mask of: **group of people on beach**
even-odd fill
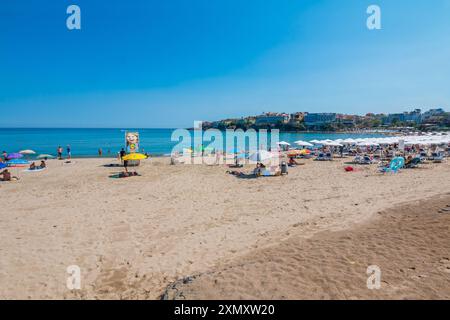
[[[36,166],[35,162],[32,162],[29,167],[29,170],[38,170],[46,168],[46,164],[44,160],[42,160],[40,164],[38,165],[40,166]]]

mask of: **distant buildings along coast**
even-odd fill
[[[450,112],[446,112],[443,108],[435,108],[424,112],[420,109],[416,109],[408,112],[388,114],[380,114],[368,113],[365,115],[353,115],[333,113],[320,113],[298,112],[289,114],[269,112],[256,116],[251,116],[239,118],[227,119],[210,122],[203,122],[203,128],[230,129],[279,129],[283,131],[331,131],[335,132],[344,131],[354,131],[368,129],[415,129],[423,131],[438,130],[450,130]]]

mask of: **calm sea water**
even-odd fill
[[[56,150],[58,146],[62,146],[65,150],[67,145],[71,146],[73,157],[79,157],[96,156],[100,147],[104,156],[116,156],[125,143],[125,129],[73,129],[13,128],[0,128],[0,151],[4,150],[10,153],[26,149],[32,149],[38,154],[56,154]],[[157,155],[170,154],[171,150],[178,142],[171,142],[171,136],[174,129],[126,129],[129,131],[138,131],[140,135],[140,148],[153,155]],[[377,137],[381,134],[339,134],[317,133],[280,133],[280,141],[284,140],[290,143],[299,140],[309,141],[315,139],[329,139],[365,137]]]

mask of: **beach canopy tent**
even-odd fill
[[[10,153],[12,154],[8,154],[7,157],[9,159],[19,159],[23,157],[23,155],[19,153]]]
[[[122,158],[122,160],[126,161],[133,160],[141,160],[149,158],[147,157],[149,156],[139,153],[130,153]]]
[[[299,146],[307,147],[311,147],[314,145],[310,143],[305,141],[299,140],[297,141],[294,142],[294,143]]]
[[[27,155],[36,154],[36,152],[32,150],[26,149],[28,150],[23,150],[18,152],[21,154]]]
[[[42,154],[38,156],[37,159],[54,158],[55,157],[49,154]]]

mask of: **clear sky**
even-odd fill
[[[450,103],[450,0],[342,0],[172,0],[168,1],[130,0],[19,0],[21,1],[0,1],[0,127],[191,127],[194,120],[211,120],[257,114],[266,111],[292,112],[296,111],[353,113],[405,111],[414,108],[442,107],[448,111]],[[366,26],[367,7],[374,3],[381,7],[382,30],[369,31]],[[66,29],[66,9],[71,3],[81,7],[81,30]]]

